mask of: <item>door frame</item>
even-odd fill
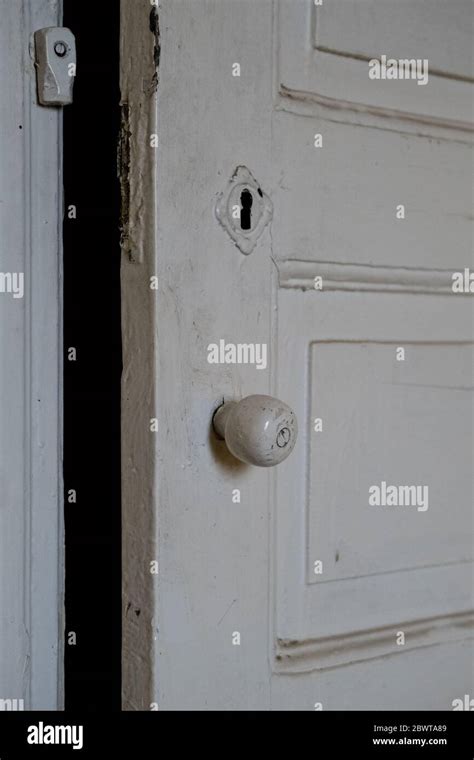
[[[17,709],[61,709],[63,702],[63,568],[64,564],[62,458],[62,206],[62,117],[60,109],[40,107],[37,101],[33,33],[40,28],[60,25],[62,16],[61,0],[24,0],[20,3],[4,3],[3,14],[5,33],[9,35],[8,55],[3,72],[7,82],[2,124],[5,128],[1,158],[10,169],[5,173],[13,189],[4,198],[6,256],[1,267],[12,266],[24,273],[24,298],[11,303],[2,299],[3,321],[2,345],[11,349],[3,368],[2,406],[14,423],[7,423],[0,432],[5,468],[9,479],[4,508],[6,532],[0,536],[0,571],[4,580],[1,588],[2,610],[0,621],[0,684],[3,709],[10,709],[8,700],[18,700]]]

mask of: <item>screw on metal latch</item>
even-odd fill
[[[64,57],[67,53],[68,49],[66,44],[62,41],[57,41],[54,46],[54,50],[57,56],[60,57]]]

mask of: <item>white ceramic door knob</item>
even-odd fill
[[[224,403],[215,413],[213,420],[214,429],[218,437],[225,440],[228,449],[237,458],[246,463],[262,467],[274,466],[286,459],[293,449],[297,436],[297,423],[295,414],[288,405],[277,399],[266,395],[251,395],[238,402],[232,401]]]

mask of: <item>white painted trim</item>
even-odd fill
[[[275,672],[300,673],[326,669],[382,657],[386,657],[404,653],[410,650],[474,638],[473,630],[474,622],[474,613],[471,611],[463,613],[404,622],[398,622],[394,625],[347,633],[347,634],[316,639],[277,639],[275,649]],[[405,645],[397,645],[395,633],[402,630],[405,635]]]
[[[12,41],[11,47],[3,48],[3,75],[10,80],[4,83],[4,109],[1,116],[6,138],[1,161],[5,163],[4,188],[11,184],[11,192],[3,195],[1,268],[24,273],[24,299],[15,301],[1,294],[1,350],[9,353],[2,361],[0,400],[3,423],[0,433],[0,466],[4,475],[0,543],[0,599],[0,699],[24,699],[24,708],[55,710],[63,705],[63,577],[62,402],[62,268],[61,111],[37,106],[35,69],[33,60],[32,35],[37,28],[59,25],[62,5],[59,0],[24,0],[17,4],[4,3],[2,21]]]
[[[30,385],[31,389],[30,431],[31,485],[31,584],[30,588],[31,642],[31,709],[62,709],[64,701],[64,535],[62,454],[63,448],[63,300],[62,291],[63,269],[62,253],[63,187],[62,162],[62,109],[40,107],[36,102],[36,73],[30,57],[29,75],[26,81],[26,91],[29,95],[31,134],[36,137],[30,155],[31,241],[30,253],[31,289],[30,329],[31,333]],[[30,35],[38,28],[62,24],[62,0],[54,2],[30,0]]]
[[[464,267],[454,267],[448,270],[427,269],[339,263],[322,261],[280,260],[275,262],[279,273],[279,287],[284,288],[293,288],[312,291],[317,295],[329,291],[341,290],[348,291],[364,291],[458,295],[452,292],[452,273],[463,272]],[[323,278],[323,290],[314,290],[314,279],[317,275]]]

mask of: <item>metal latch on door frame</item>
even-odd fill
[[[76,71],[76,48],[74,34],[67,27],[48,27],[36,31],[34,35],[35,49],[35,64],[37,72],[37,86],[39,103],[44,106],[64,106],[73,103],[73,88]]]

